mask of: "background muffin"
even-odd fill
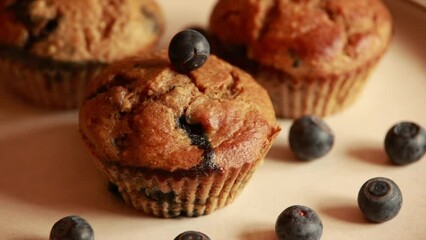
[[[253,80],[252,76],[211,55],[203,66],[187,74],[180,74],[171,68],[166,51],[138,58],[133,58],[114,64],[89,84],[87,96],[80,109],[80,130],[84,139],[98,166],[113,184],[117,185],[123,197],[128,204],[146,213],[161,217],[194,216],[208,214],[232,202],[244,186],[257,166],[264,158],[279,130],[271,102],[265,90]]]
[[[300,0],[256,1],[237,0],[239,1],[219,0],[211,14],[210,23],[210,32],[216,40],[215,51],[220,56],[250,72],[268,91],[271,96],[278,117],[294,118],[307,114],[325,116],[342,110],[354,102],[373,68],[384,54],[390,42],[392,30],[392,21],[389,11],[380,0],[316,0],[304,1]]]
[[[1,80],[11,87],[17,93],[33,103],[54,108],[76,108],[82,100],[84,85],[106,65],[116,60],[135,54],[147,51],[157,42],[164,30],[164,20],[161,10],[154,1],[148,0],[75,0],[71,1],[51,0],[8,0],[0,2],[0,72]]]

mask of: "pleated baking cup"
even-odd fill
[[[340,112],[348,108],[357,100],[365,85],[371,73],[378,62],[378,58],[361,67],[343,74],[314,78],[315,77],[295,81],[290,75],[272,70],[267,70],[263,69],[254,74],[256,79],[268,92],[271,98],[277,117],[282,118],[297,118],[306,115],[315,115],[323,117]]]
[[[109,164],[96,160],[97,165],[104,173],[111,182],[116,185],[126,204],[149,215],[165,218],[180,217],[195,217],[209,214],[233,202],[248,182],[257,166],[264,160],[261,159],[254,162],[245,164],[239,168],[235,168],[227,170],[214,170],[204,173],[183,175],[171,173],[169,177],[164,171],[158,174],[131,167],[123,167],[113,164]]]
[[[30,103],[39,106],[54,109],[73,109],[79,107],[84,97],[85,88],[88,81],[96,76],[104,68],[104,64],[81,64],[74,66],[63,66],[55,64],[47,64],[42,66],[39,64],[34,64],[30,61],[11,59],[2,57],[0,60],[0,68],[1,80],[15,93]]]

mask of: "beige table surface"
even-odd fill
[[[359,101],[345,112],[325,119],[336,135],[335,146],[327,156],[314,162],[304,163],[295,161],[288,149],[287,138],[290,121],[280,121],[283,130],[267,157],[264,165],[260,167],[242,193],[233,204],[210,215],[198,218],[158,219],[144,215],[129,208],[107,191],[105,179],[96,170],[80,138],[77,128],[77,111],[53,112],[34,108],[20,101],[0,86],[0,240],[47,240],[52,224],[60,218],[72,214],[83,216],[93,225],[97,240],[141,240],[172,239],[181,232],[188,230],[197,230],[207,233],[212,239],[269,240],[276,239],[273,231],[276,218],[283,209],[294,204],[303,204],[315,209],[322,219],[324,226],[323,240],[393,239],[416,240],[426,239],[426,157],[410,166],[398,167],[389,164],[383,150],[383,142],[386,131],[395,123],[402,120],[413,120],[426,128],[426,11],[404,1],[387,0],[395,20],[395,36],[391,48],[371,78]],[[359,188],[368,179],[377,176],[389,177],[394,180],[402,190],[404,202],[401,212],[394,220],[381,224],[372,224],[365,221],[357,207],[356,199]],[[161,45],[165,46],[176,31],[193,24],[205,25],[214,1],[162,0],[161,4],[167,16],[168,29]]]

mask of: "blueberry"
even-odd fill
[[[186,231],[176,236],[177,237],[173,240],[210,240],[210,238],[208,236],[201,232],[195,231]]]
[[[180,32],[175,35],[171,40],[168,51],[170,61],[173,66],[179,71],[184,73],[189,72],[198,68],[202,66],[206,62],[208,57],[210,53],[210,46],[208,41],[204,35],[197,31],[192,29],[188,29]]]
[[[411,122],[400,122],[391,127],[388,131],[385,138],[384,142],[385,150],[390,160],[394,163],[398,165],[403,165],[411,163],[417,161],[423,157],[426,151],[426,131],[415,123]]]
[[[61,219],[54,224],[51,230],[49,240],[94,240],[94,232],[90,224],[84,219],[75,215],[71,215],[73,216],[68,216]]]
[[[307,115],[299,118],[294,121],[290,129],[289,136],[289,143],[291,151],[299,158],[303,160],[310,160],[318,158],[323,156],[330,151],[334,143],[334,135],[331,130],[326,124],[323,120],[316,116]]]
[[[275,231],[277,236],[279,240],[316,240],[320,239],[323,231],[323,226],[321,220],[314,210],[308,207],[299,205],[294,205],[287,208],[281,213],[277,219],[275,227]]]
[[[358,204],[361,211],[367,219],[374,222],[378,222],[378,223],[387,221],[395,217],[399,212],[401,208],[402,204],[402,195],[400,190],[396,183],[391,180],[387,178],[380,177],[376,177],[369,180],[365,183],[363,185],[359,191],[358,198]]]
[[[116,197],[121,200],[123,200],[122,196],[119,190],[119,187],[115,184],[110,181],[109,180],[107,188],[109,192],[113,194]]]

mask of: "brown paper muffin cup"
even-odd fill
[[[379,57],[354,70],[343,74],[320,77],[307,78],[300,81],[295,81],[291,76],[272,70],[262,69],[253,74],[258,82],[267,90],[271,98],[277,117],[284,118],[297,118],[306,115],[315,115],[323,117],[340,112],[352,105],[358,98],[363,89],[371,73],[378,62]]]
[[[2,74],[1,78],[4,84],[8,86],[15,93],[32,104],[48,108],[57,109],[71,109],[79,107],[84,95],[85,87],[88,81],[94,77],[104,68],[104,64],[96,63],[85,63],[72,65],[72,63],[54,63],[54,61],[47,62],[44,64],[39,63],[35,64],[33,60],[22,60],[4,57],[0,58],[0,71]]]
[[[158,217],[169,218],[181,216],[194,217],[209,214],[233,202],[242,190],[256,168],[264,159],[260,159],[251,163],[246,163],[240,168],[236,168],[223,171],[214,171],[204,174],[191,174],[187,176],[178,176],[171,174],[164,174],[146,173],[142,170],[131,167],[122,167],[114,164],[110,165],[100,161],[96,160],[97,165],[112,183],[116,185],[125,202],[130,206],[147,214]]]

